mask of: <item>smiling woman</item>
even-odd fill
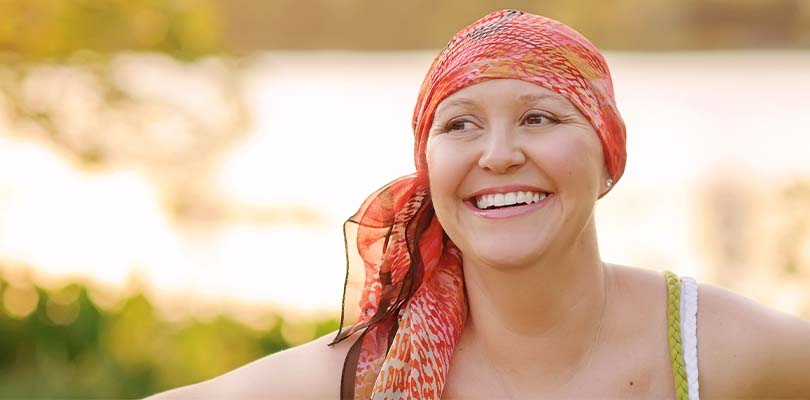
[[[345,224],[349,267],[360,263],[365,273],[357,318],[350,326],[319,340],[263,359],[209,381],[165,393],[159,398],[316,398],[393,399],[420,398],[672,398],[682,399],[754,397],[809,398],[810,386],[805,376],[810,364],[810,323],[757,305],[739,295],[674,274],[606,263],[600,258],[593,207],[620,180],[625,168],[625,127],[616,108],[609,70],[599,51],[579,33],[556,21],[510,9],[491,13],[458,33],[432,64],[422,87],[413,117],[416,173],[397,179],[371,195]],[[345,315],[350,315],[351,302],[346,303]]]

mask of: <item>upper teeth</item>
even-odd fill
[[[483,209],[493,206],[506,206],[521,203],[530,204],[538,202],[546,198],[547,194],[545,193],[533,192],[526,191],[528,192],[513,192],[493,194],[487,194],[475,197],[476,204],[478,208]]]

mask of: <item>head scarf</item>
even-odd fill
[[[363,331],[346,356],[341,387],[341,398],[370,399],[440,398],[455,347],[467,319],[467,306],[460,252],[445,234],[435,215],[430,196],[425,151],[428,133],[438,104],[449,95],[467,86],[490,79],[507,78],[524,80],[556,92],[569,100],[591,123],[600,139],[608,172],[615,183],[623,175],[626,157],[624,124],[616,108],[611,78],[604,58],[588,40],[566,25],[547,18],[514,10],[500,10],[487,15],[456,34],[433,62],[421,88],[413,116],[416,172],[393,181],[369,196],[357,212],[344,223],[344,235],[354,237],[365,275],[358,317],[352,326],[338,331],[334,344],[357,332]],[[347,240],[347,270],[351,270],[348,244]],[[347,309],[344,289],[344,316]]]

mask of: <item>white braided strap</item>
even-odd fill
[[[680,324],[682,339],[682,348],[685,367],[687,376],[688,394],[690,400],[699,400],[699,391],[697,349],[696,319],[697,309],[697,298],[698,294],[696,281],[690,277],[681,277],[681,284],[680,309]]]

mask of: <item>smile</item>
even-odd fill
[[[488,209],[514,206],[527,205],[540,202],[545,199],[548,193],[543,192],[519,191],[517,192],[512,192],[492,194],[486,194],[474,197],[474,200],[476,207],[483,210]]]
[[[555,193],[533,192],[511,192],[502,194],[491,194],[483,195],[464,201],[465,205],[475,214],[481,217],[489,219],[501,219],[513,217],[529,213],[539,209],[553,199]]]

